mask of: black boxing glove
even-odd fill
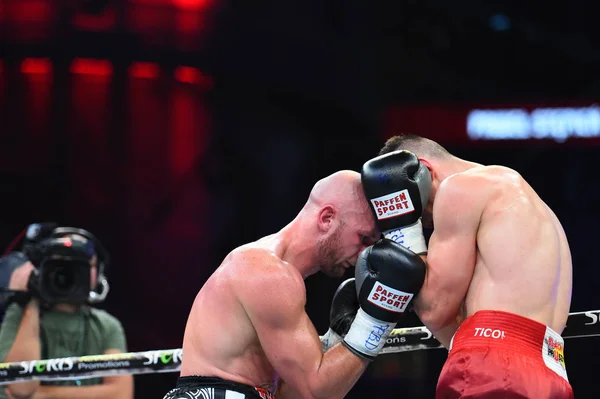
[[[348,331],[352,323],[359,308],[359,304],[356,292],[355,278],[350,278],[341,283],[334,294],[330,309],[330,323],[328,331],[321,337],[322,347],[323,353],[341,341]]]
[[[426,166],[419,161],[416,155],[408,151],[401,150],[382,155],[368,161],[362,166],[361,177],[364,192],[375,215],[378,227],[385,237],[398,243],[418,254],[426,253],[427,249],[421,221],[423,211],[429,199],[432,181],[430,173]]]
[[[412,300],[419,292],[424,282],[426,271],[425,262],[414,252],[388,239],[384,238],[362,252],[357,260],[355,272],[357,294],[360,307],[343,342],[350,350],[359,356],[371,360],[377,356],[383,347],[387,338],[406,310]]]

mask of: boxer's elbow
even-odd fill
[[[307,390],[302,394],[302,399],[323,399],[327,398],[327,389],[325,389],[323,381],[318,374],[314,374],[309,380],[307,386]]]
[[[364,367],[353,365],[351,371],[342,367],[338,368],[334,367],[323,367],[317,372],[311,375],[307,382],[307,390],[302,394],[302,399],[342,399],[345,397],[364,370]],[[357,361],[363,362],[361,359]]]
[[[291,381],[287,383],[281,380],[278,388],[276,397],[279,399],[317,399],[326,398],[329,396],[319,394],[323,391],[323,387],[319,380],[317,373],[311,373],[310,375],[306,375],[301,381]]]
[[[457,312],[447,307],[435,306],[426,306],[421,307],[415,306],[415,310],[422,323],[433,333],[442,329],[455,322]]]
[[[413,309],[419,318],[419,319],[427,328],[431,329],[433,324],[437,323],[435,310],[433,308],[433,303],[426,299],[425,290],[421,290],[423,291],[417,296],[413,302]]]
[[[10,397],[16,399],[27,399],[31,398],[35,394],[38,389],[40,385],[39,381],[28,381],[30,382],[25,382],[14,384],[7,385],[6,390]]]
[[[439,320],[437,320],[431,312],[417,312],[418,317],[425,327],[427,327],[430,331],[434,332],[440,328],[440,325]]]

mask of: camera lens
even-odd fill
[[[62,266],[58,266],[52,270],[49,281],[50,280],[52,285],[55,292],[61,295],[68,294],[74,288],[75,282],[75,277],[72,268]]]
[[[40,270],[40,281],[39,292],[40,298],[49,303],[58,303],[62,302],[75,303],[82,303],[86,301],[89,295],[90,289],[90,265],[88,260],[73,259],[65,258],[55,258],[53,259],[46,259],[42,264]]]

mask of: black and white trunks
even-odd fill
[[[178,378],[176,387],[167,393],[163,399],[275,399],[274,395],[265,389],[251,386],[215,377],[191,376],[184,376]]]

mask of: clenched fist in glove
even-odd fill
[[[354,319],[359,308],[359,304],[357,294],[355,282],[355,278],[350,278],[341,283],[334,294],[330,310],[330,325],[328,331],[321,338],[323,353],[340,342],[347,333]]]
[[[408,151],[401,150],[389,153],[373,158],[364,164],[361,173],[363,188],[371,208],[375,215],[377,224],[384,237],[392,240],[400,244],[418,254],[426,253],[427,249],[421,221],[423,211],[428,202],[432,182],[430,173],[426,166],[420,162],[416,155]]]
[[[352,352],[361,357],[371,360],[377,356],[383,347],[389,335],[406,310],[410,302],[420,290],[425,278],[426,266],[424,261],[412,251],[388,239],[384,238],[364,250],[360,255],[357,261],[355,270],[356,290],[360,307],[343,342]]]

